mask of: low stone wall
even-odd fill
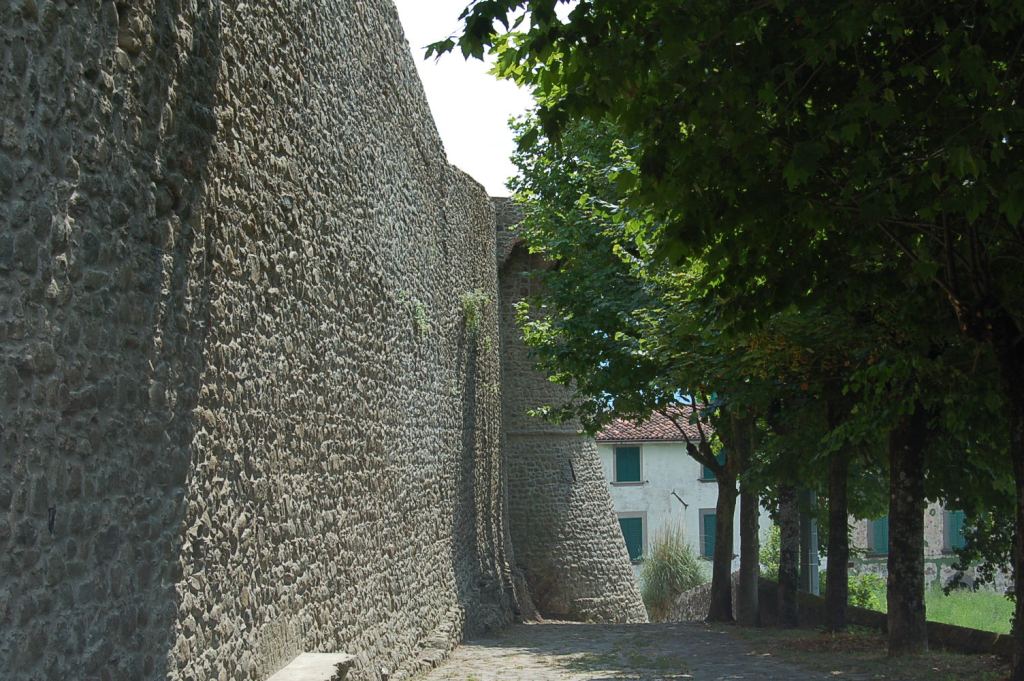
[[[711,582],[702,585],[681,594],[677,597],[670,613],[664,621],[673,622],[704,621],[709,613],[711,593]],[[735,571],[732,575],[732,604],[733,612],[736,613],[739,578],[739,573]]]
[[[926,589],[936,586],[944,587],[950,584],[958,572],[952,567],[957,558],[952,555],[944,555],[936,557],[925,556],[924,567]],[[887,558],[883,556],[858,558],[851,562],[851,575],[864,574],[874,574],[880,576],[883,580],[887,578],[888,572]],[[1002,593],[1013,590],[1013,576],[1011,570],[1003,570],[995,573],[993,582],[988,586]],[[976,571],[972,569],[966,572],[963,579],[963,583],[968,586],[974,586]]]
[[[994,654],[1008,658],[1012,657],[1013,643],[1011,636],[953,625],[928,621],[927,625],[929,645],[963,653]],[[816,627],[825,625],[825,601],[823,597],[801,592],[798,596],[800,627]],[[777,623],[778,603],[778,583],[762,578],[759,587],[761,626],[772,626]],[[847,622],[851,625],[874,629],[885,632],[887,628],[887,616],[883,613],[849,605],[847,612]]]
[[[1013,655],[1013,641],[1011,636],[953,625],[928,621],[927,626],[930,646],[966,653],[981,654],[996,654],[1008,659]],[[710,582],[679,595],[667,621],[703,621],[706,617],[710,603]],[[778,586],[776,582],[762,578],[759,582],[759,610],[760,626],[775,626],[778,621]],[[822,627],[825,623],[825,598],[800,591],[798,598],[800,627]],[[887,631],[887,616],[883,613],[849,605],[847,612],[847,624],[883,631]],[[733,573],[733,611],[736,611],[736,596],[738,592],[738,573]]]

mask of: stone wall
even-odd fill
[[[712,583],[708,582],[682,593],[677,596],[664,621],[671,622],[705,621],[709,613],[711,602],[711,593]],[[739,578],[739,572],[732,572],[731,580],[732,612],[737,612],[738,608]]]
[[[533,283],[528,273],[546,265],[526,251],[511,228],[521,219],[515,206],[500,198],[495,202],[498,219],[497,253],[500,259],[500,326],[501,330],[504,448],[508,470],[509,512],[512,539],[517,565],[523,571],[537,610],[546,617],[607,622],[643,622],[646,616],[604,478],[594,439],[579,435],[579,423],[551,424],[527,414],[533,407],[563,401],[569,393],[536,371],[515,321],[514,305],[531,291]]]
[[[481,188],[447,165],[394,10],[388,0],[263,0],[256,2],[12,0],[0,5],[0,649],[4,680],[262,680],[301,651],[349,651],[359,656],[352,679],[379,679],[381,669],[408,671],[448,649],[464,632],[507,622],[512,611],[502,491],[493,210]],[[479,329],[465,324],[464,294],[483,291]]]

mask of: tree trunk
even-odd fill
[[[758,598],[760,562],[759,528],[760,500],[757,488],[752,485],[747,478],[741,478],[740,485],[741,492],[740,503],[740,563],[738,592],[736,600],[736,615],[738,623],[744,626],[757,626],[759,622],[759,605]],[[754,448],[755,425],[753,416],[734,414],[730,420],[731,440],[731,450],[740,471],[748,471],[752,463]]]
[[[758,593],[760,570],[760,553],[759,534],[760,500],[756,491],[746,489],[746,485],[740,484],[744,489],[740,499],[740,536],[741,542],[739,588],[737,603],[737,620],[740,625],[754,627],[759,625],[759,608]]]
[[[902,417],[889,436],[890,482],[887,603],[888,607],[888,649],[891,656],[920,653],[928,649],[924,596],[924,464],[928,427],[928,417],[922,405],[918,403],[913,414]]]
[[[712,582],[709,611],[706,619],[710,622],[733,622],[732,605],[732,586],[731,569],[733,554],[734,537],[733,528],[737,494],[736,479],[722,474],[717,477],[718,497],[716,508],[716,532],[713,556]]]
[[[829,506],[829,530],[827,553],[828,557],[825,604],[825,625],[827,632],[845,631],[849,596],[849,542],[848,521],[849,511],[848,496],[849,454],[844,448],[832,453],[829,461],[828,482]],[[837,428],[845,418],[847,409],[837,388],[829,398],[827,405],[828,426],[831,431]]]
[[[800,530],[799,508],[795,489],[791,486],[784,486],[779,488],[779,502],[778,519],[780,531],[780,552],[778,594],[779,600],[779,626],[787,628],[798,627],[798,604],[797,597],[799,574]]]
[[[1018,373],[1018,386],[1013,398],[1014,402],[1011,406],[1010,431],[1010,453],[1012,457],[1016,489],[1015,548],[1013,556],[1014,568],[1015,614],[1012,634],[1014,641],[1014,648],[1011,681],[1024,681],[1024,386],[1021,382],[1024,378]]]
[[[828,559],[826,584],[825,623],[827,631],[836,632],[845,630],[848,604],[848,564],[849,560],[848,503],[847,492],[849,461],[846,451],[840,450],[833,453],[830,458],[828,475],[829,499]]]
[[[799,590],[808,593],[819,595],[819,566],[818,555],[819,547],[816,515],[817,511],[817,496],[812,490],[802,490],[798,495],[798,500],[800,511],[800,557]]]
[[[1003,387],[1008,410],[1009,440],[1009,452],[1012,462],[1016,486],[1015,549],[1013,555],[1014,568],[1015,616],[1012,635],[1014,640],[1014,651],[1010,681],[1024,681],[1024,341],[1016,324],[1006,316],[994,323],[993,340],[1003,379]]]

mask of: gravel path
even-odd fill
[[[454,651],[441,666],[419,677],[416,681],[642,681],[692,679],[699,681],[739,680],[750,681],[834,681],[834,675],[801,670],[770,657],[753,654],[741,641],[697,623],[633,625],[610,625],[546,623],[513,626],[495,637],[468,641]]]

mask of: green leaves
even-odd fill
[[[825,145],[814,142],[800,142],[795,145],[792,156],[783,170],[783,174],[789,187],[793,189],[805,183],[817,172],[819,163],[827,152]]]
[[[949,149],[949,163],[951,170],[958,179],[963,179],[969,177],[977,177],[979,174],[979,166],[970,148],[965,146],[958,146]]]
[[[1021,224],[1022,217],[1024,217],[1024,171],[1019,170],[1010,175],[1007,180],[1004,193],[999,203],[999,209],[1011,225],[1016,226]]]
[[[535,126],[531,126],[523,132],[517,139],[517,149],[521,152],[528,152],[534,148],[540,136],[540,130]]]
[[[971,357],[961,327],[984,339],[996,315],[1024,329],[1024,97],[1023,13],[1020,2],[895,0],[884,3],[734,3],[717,0],[582,0],[565,25],[556,17],[554,0],[480,0],[465,10],[466,32],[455,41],[466,55],[497,49],[499,74],[531,88],[538,105],[537,118],[521,130],[516,191],[530,210],[524,233],[532,248],[561,262],[546,278],[548,296],[533,308],[547,323],[532,328],[541,362],[554,376],[580,378],[581,409],[594,424],[611,407],[640,413],[689,385],[713,385],[732,400],[756,403],[769,395],[798,404],[814,393],[816,371],[853,379],[862,439],[877,438],[887,410],[905,402],[889,395],[947,396],[969,384],[973,404],[983,404],[998,381],[978,382],[985,361]],[[955,420],[956,406],[943,403],[944,424],[963,451],[991,450],[999,419]],[[529,14],[516,28],[501,20],[520,7]]]
[[[443,55],[451,51],[456,45],[454,38],[450,37],[449,38],[433,43],[427,46],[424,58],[428,59],[433,55],[437,60]]]

